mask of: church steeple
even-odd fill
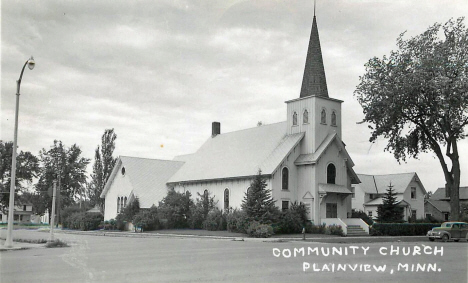
[[[315,4],[314,7],[314,14],[311,33],[310,38],[304,72],[301,90],[300,97],[315,96],[329,97],[327,87],[325,74],[321,50],[318,31],[315,14]]]

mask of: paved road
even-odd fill
[[[467,242],[432,243],[427,241],[420,243],[360,243],[356,244],[285,242],[238,241],[214,239],[180,238],[136,238],[106,237],[66,234],[57,234],[57,237],[71,243],[71,247],[51,249],[39,248],[25,250],[0,252],[0,283],[19,282],[348,282],[467,282]],[[47,238],[48,234],[35,231],[14,232],[21,234],[21,238]],[[436,264],[435,271],[411,271],[412,264],[423,264]],[[419,248],[423,252],[425,246],[430,255],[416,255],[402,256],[403,248],[410,249],[412,253]],[[383,253],[389,253],[392,246],[400,249],[400,255],[382,255],[379,250]],[[341,250],[342,255],[325,255],[327,248],[336,253]],[[377,272],[372,265],[385,266],[385,272]],[[443,250],[443,255],[438,254],[434,255],[435,248]],[[337,271],[339,263],[346,271]],[[409,266],[401,265],[398,271],[399,262]],[[312,250],[308,256],[309,246]],[[368,267],[372,271],[365,271]]]

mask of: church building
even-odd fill
[[[206,191],[215,196],[219,208],[225,210],[239,208],[253,178],[260,170],[279,208],[285,210],[294,202],[302,202],[308,207],[309,219],[316,225],[341,225],[346,235],[358,226],[368,233],[368,226],[360,219],[351,219],[351,186],[361,182],[353,169],[354,164],[346,149],[342,139],[342,123],[341,100],[331,98],[328,93],[316,19],[314,15],[301,90],[299,97],[286,101],[287,113],[286,121],[233,132],[221,133],[221,124],[217,121],[212,123],[212,135],[195,153],[176,157],[172,160],[157,160],[128,157],[120,157],[101,195],[105,200],[105,219],[115,218],[120,209],[126,205],[128,199],[138,195],[142,207],[149,207],[153,204],[157,205],[166,194],[168,187],[180,192],[190,191],[193,197]]]

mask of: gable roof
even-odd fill
[[[260,168],[263,174],[267,175],[273,173],[283,160],[289,153],[300,141],[303,137],[304,133],[290,135],[286,135],[287,122],[282,122],[218,135],[211,137],[200,147],[198,151],[190,156],[180,170],[169,179],[169,183],[242,177],[255,176]]]
[[[441,187],[436,190],[430,198],[432,200],[449,200],[450,198],[451,197],[446,197],[446,192],[445,187]],[[459,192],[459,199],[462,200],[467,200],[468,198],[468,186],[461,187],[460,185]]]
[[[427,199],[426,202],[430,204],[435,207],[435,208],[441,212],[450,212],[451,210],[450,204],[448,201],[438,200]]]
[[[418,181],[425,195],[426,191],[423,185],[420,181],[419,178],[415,172],[410,173],[389,174],[383,175],[373,175],[357,174],[361,181],[360,187],[367,193],[376,193],[383,194],[387,192],[388,186],[392,183],[395,194],[403,194],[410,184],[415,177]]]
[[[341,152],[344,154],[347,166],[348,172],[350,174],[353,184],[357,184],[360,183],[359,178],[352,168],[355,165],[348,153],[343,142],[336,133],[331,133],[333,134],[328,134],[322,142],[314,153],[308,154],[302,154],[295,160],[294,164],[297,165],[316,164],[325,152],[327,148],[329,148],[332,143],[335,142]]]
[[[180,161],[164,160],[141,158],[136,157],[120,156],[118,159],[101,195],[101,198],[104,198],[111,186],[116,175],[119,171],[121,165],[125,167],[125,173],[128,177],[133,189],[133,194],[139,198],[140,206],[145,208],[153,206],[153,200],[161,199],[167,194],[166,185],[167,181],[175,172],[181,168],[184,163]]]
[[[382,197],[378,197],[363,204],[365,206],[375,206],[382,205],[383,203],[383,199]],[[398,195],[394,197],[396,198],[396,203],[399,205],[405,206],[409,205],[408,202],[407,202],[404,200],[402,195]]]

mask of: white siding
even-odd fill
[[[117,197],[129,197],[133,189],[128,175],[122,175],[121,170],[122,165],[121,165],[105,197],[105,211],[104,218],[105,220],[114,219],[117,215]]]
[[[403,195],[403,199],[410,204],[411,208],[411,210],[416,210],[417,213],[416,217],[417,219],[421,219],[425,217],[424,210],[424,193],[422,188],[419,182],[412,181],[408,186]],[[412,199],[411,196],[411,187],[415,187],[416,189],[416,199]]]
[[[198,197],[198,193],[203,194],[205,190],[209,191],[211,196],[215,196],[215,201],[217,201],[217,207],[224,210],[224,193],[225,189],[229,189],[229,204],[230,208],[236,208],[240,209],[242,201],[247,190],[251,183],[251,179],[233,179],[231,180],[224,180],[190,183],[179,184],[175,185],[174,189],[178,192],[184,192],[189,191],[191,194],[194,201]],[[267,188],[271,190],[271,181],[269,178],[267,181]]]

